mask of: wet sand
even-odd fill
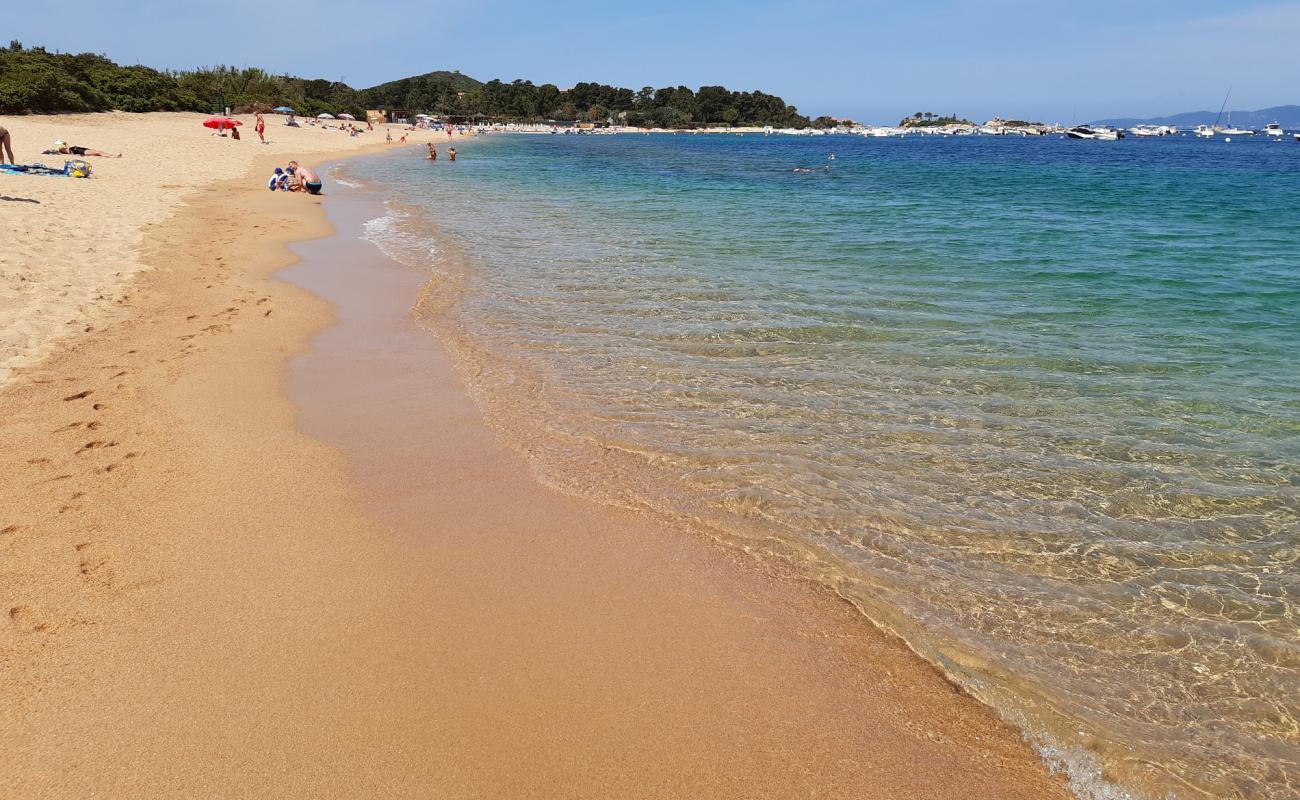
[[[692,797],[1061,798],[1069,796],[1014,731],[841,601],[816,587],[767,573],[722,547],[627,514],[552,493],[484,425],[436,340],[409,319],[422,278],[355,238],[372,198],[342,189],[325,198],[339,234],[298,247],[305,260],[285,274],[301,288],[268,278],[290,262],[287,242],[330,233],[318,201],[269,194],[254,180],[219,184],[145,242],[146,271],[129,287],[120,318],[90,335],[62,339],[54,354],[0,391],[0,684],[0,786],[12,797]]]

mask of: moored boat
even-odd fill
[[[1104,126],[1085,126],[1073,127],[1066,132],[1068,137],[1072,139],[1114,141],[1124,138],[1124,133]]]

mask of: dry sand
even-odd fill
[[[317,199],[269,194],[259,184],[271,162],[251,163],[245,179],[205,187],[171,215],[140,210],[134,220],[155,223],[134,254],[104,259],[111,276],[119,258],[140,274],[112,284],[122,302],[95,330],[46,344],[47,359],[22,368],[0,395],[0,793],[15,798],[110,797],[654,797],[1066,798],[1066,792],[1012,730],[842,603],[815,588],[767,575],[709,543],[550,492],[484,426],[435,341],[412,327],[405,313],[417,278],[357,245],[335,242],[292,274],[344,303],[341,326],[331,306],[308,291],[267,278],[290,261],[286,242],[329,232]],[[291,371],[298,408],[285,397],[286,363],[307,350]],[[123,130],[153,122],[117,117]],[[301,432],[300,421],[332,443]]]
[[[4,117],[0,124],[10,130],[18,163],[41,163],[57,167],[76,156],[41,155],[58,140],[111,153],[124,153],[122,158],[86,158],[95,172],[91,180],[0,175],[0,200],[6,231],[0,254],[0,385],[13,368],[38,361],[56,338],[101,322],[105,313],[120,301],[130,278],[144,267],[138,252],[146,232],[165,223],[181,201],[216,181],[246,176],[255,159],[275,155],[281,165],[294,158],[384,146],[384,128],[353,138],[340,131],[318,127],[287,127],[282,116],[266,115],[268,145],[259,145],[250,114],[242,116],[241,141],[220,137],[200,124],[208,115],[173,113],[143,115],[114,113],[104,114]],[[416,132],[409,142],[436,140],[432,133]],[[184,250],[174,247],[177,262],[185,258]],[[400,126],[393,126],[394,137],[400,136]]]

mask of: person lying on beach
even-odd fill
[[[427,160],[437,161],[437,151],[435,145],[431,142],[427,144],[428,149],[428,153]]]
[[[55,140],[55,152],[59,154],[96,157],[115,158],[123,157],[121,153],[115,154],[81,146],[69,146],[62,140]]]
[[[6,163],[6,152],[7,154],[7,163],[15,164],[17,163],[14,156],[12,148],[11,135],[6,128],[0,126],[0,163]]]
[[[301,166],[295,161],[290,161],[289,166],[298,179],[302,190],[306,191],[308,194],[317,195],[321,194],[323,184],[319,175],[309,168]]]

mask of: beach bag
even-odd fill
[[[64,171],[67,176],[78,178],[90,178],[92,170],[91,167],[87,162],[80,160],[74,160],[70,161],[66,161]]]

